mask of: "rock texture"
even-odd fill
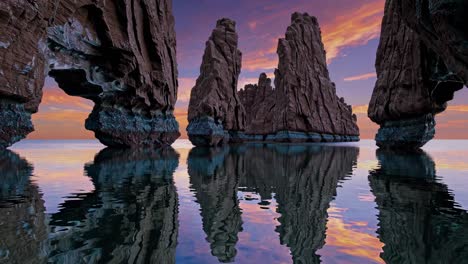
[[[67,94],[87,98],[96,104],[86,123],[86,128],[95,132],[97,138],[106,145],[120,147],[129,147],[141,145],[156,146],[169,145],[179,136],[178,125],[173,115],[177,92],[176,43],[172,10],[172,2],[168,0],[145,0],[137,2],[129,0],[107,1],[102,0],[94,1],[87,0],[79,1],[64,0],[60,1],[16,1],[9,0],[0,2],[0,83],[0,118],[9,121],[0,123],[0,147],[6,147],[23,138],[34,129],[29,119],[31,114],[37,111],[41,99],[45,73],[53,77]]]
[[[451,14],[454,15],[460,12],[445,5],[434,4],[430,9],[427,2],[421,2],[417,12],[415,3],[406,3],[396,0],[387,0],[382,25],[382,31],[377,56],[376,67],[378,78],[369,106],[368,116],[375,122],[382,125],[376,137],[377,144],[381,147],[388,148],[419,148],[433,138],[435,134],[435,125],[434,116],[447,108],[446,102],[452,99],[455,91],[463,88],[463,76],[460,63],[455,63],[453,57],[468,58],[462,51],[461,42],[454,43],[454,34],[448,32],[450,23],[460,26],[457,18],[449,18],[445,12],[451,10]],[[435,30],[433,22],[444,24],[444,33],[438,25],[439,30],[429,37],[420,33]],[[427,20],[434,11],[435,21],[426,24]],[[410,6],[414,12],[410,20],[408,14]],[[447,44],[453,44],[454,48],[448,53]],[[441,39],[435,35],[443,37],[443,47],[439,47]],[[451,57],[449,53],[455,50],[459,52]],[[420,22],[408,22],[415,19]],[[465,75],[468,70],[465,63]],[[466,23],[462,23],[466,30]],[[462,37],[458,35],[458,41]]]
[[[387,263],[457,263],[464,262],[467,257],[468,236],[466,234],[468,227],[468,215],[466,211],[461,209],[457,203],[452,191],[436,177],[435,164],[431,157],[421,151],[415,152],[409,152],[378,150],[377,155],[381,168],[370,172],[369,180],[372,192],[376,198],[379,224],[378,234],[381,241],[385,244],[381,258]]]
[[[245,122],[245,114],[244,109],[237,95],[237,85],[241,67],[241,52],[237,49],[238,41],[238,36],[235,29],[236,23],[228,18],[224,18],[219,20],[209,39],[206,43],[206,47],[202,63],[200,69],[200,75],[197,80],[195,86],[191,91],[191,95],[188,112],[188,116],[189,124],[187,128],[188,135],[193,144],[199,146],[215,146],[221,143],[236,140],[236,133],[244,130]]]
[[[320,28],[316,18],[307,14],[293,13],[291,23],[287,30],[285,38],[279,40],[278,48],[279,62],[278,68],[275,72],[275,89],[270,92],[268,80],[263,73],[260,78],[257,92],[250,92],[256,87],[250,86],[244,91],[239,91],[241,101],[247,104],[252,101],[252,94],[259,94],[264,100],[247,112],[250,117],[245,130],[248,140],[257,140],[295,142],[346,141],[359,141],[359,130],[356,124],[356,116],[352,114],[352,108],[344,102],[344,98],[337,97],[335,84],[330,80],[326,62],[326,55],[322,41]]]

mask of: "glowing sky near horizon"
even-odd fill
[[[191,90],[199,73],[199,69],[206,41],[219,18],[228,17],[236,21],[239,38],[239,48],[243,52],[242,71],[239,81],[239,89],[248,83],[256,83],[260,73],[265,72],[271,77],[278,62],[276,51],[278,38],[283,37],[293,12],[306,12],[317,17],[321,26],[323,40],[327,53],[327,58],[331,79],[336,83],[338,96],[345,98],[347,103],[352,105],[358,117],[362,138],[373,138],[377,127],[367,118],[366,111],[376,79],[374,63],[379,40],[381,20],[383,15],[384,0],[331,0],[327,1],[311,0],[236,0],[174,0],[173,9],[176,20],[177,45],[179,76],[179,97],[176,107],[176,115],[181,125],[182,137],[185,139],[186,113]],[[66,96],[48,77],[44,90],[44,97],[39,113],[32,117],[37,131],[33,133],[28,138],[94,138],[92,132],[84,130],[84,122],[92,107],[92,103],[84,99]],[[456,94],[455,100],[450,103],[451,107],[438,117],[437,138],[468,138],[468,121],[467,117],[468,107],[468,88]]]

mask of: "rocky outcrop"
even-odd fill
[[[249,84],[239,91],[238,90],[238,95],[243,106],[244,106],[246,114],[246,129],[247,131],[251,130],[250,127],[256,125],[262,127],[267,127],[271,120],[267,120],[261,116],[257,118],[256,113],[258,113],[261,108],[264,104],[270,104],[266,102],[273,96],[273,90],[271,80],[265,73],[262,73],[259,78],[258,84]]]
[[[197,146],[215,146],[221,143],[236,140],[236,133],[244,130],[245,122],[245,114],[244,109],[237,95],[237,85],[241,67],[241,52],[237,49],[238,41],[238,36],[235,29],[236,22],[226,18],[219,20],[209,39],[206,43],[206,47],[202,63],[200,69],[200,74],[191,92],[188,115],[189,124],[187,128],[188,135],[193,144]]]
[[[376,198],[379,224],[378,235],[384,245],[381,257],[386,263],[456,263],[463,262],[468,256],[465,249],[468,245],[468,238],[465,234],[468,228],[468,213],[460,208],[452,192],[436,175],[435,164],[431,157],[421,151],[408,152],[380,150],[376,153],[380,163],[380,168],[370,172],[369,180],[372,192]]]
[[[0,117],[8,122],[0,123],[0,147],[6,147],[23,138],[34,129],[29,118],[36,111],[41,100],[45,72],[53,77],[67,94],[92,100],[95,104],[92,113],[86,122],[86,128],[95,132],[96,137],[108,146],[120,147],[169,145],[180,135],[173,113],[177,92],[176,42],[172,10],[171,0],[141,1],[137,3],[129,0],[107,1],[69,1],[14,1],[8,0],[0,3],[0,48],[0,96]]]
[[[441,57],[451,73],[456,75],[456,80],[464,82],[468,87],[468,47],[466,43],[468,40],[468,27],[465,17],[468,12],[468,2],[461,0],[433,0],[429,1],[395,1],[397,11],[401,14],[402,18],[407,25],[418,34],[425,44]]]
[[[259,140],[289,142],[351,141],[359,141],[359,130],[356,123],[356,117],[352,112],[352,108],[344,102],[344,98],[337,97],[335,84],[330,80],[326,62],[326,55],[322,41],[320,28],[316,18],[306,14],[294,13],[286,33],[286,38],[280,39],[278,45],[279,65],[275,73],[275,90],[269,94],[258,90],[258,94],[267,95],[259,106],[255,106],[248,114],[252,116],[246,124],[245,135],[250,140]],[[249,102],[247,96],[252,93],[243,91],[239,93],[243,102]],[[257,90],[263,86],[266,76],[262,73]],[[249,90],[255,89],[249,86]]]
[[[429,11],[428,7],[422,7],[416,12],[414,5],[428,5],[427,2],[417,4],[394,0],[387,0],[382,25],[381,37],[377,55],[376,68],[378,78],[374,90],[369,106],[368,114],[370,119],[382,126],[376,136],[377,145],[384,148],[419,148],[433,138],[435,134],[435,125],[434,116],[447,108],[446,102],[452,99],[455,91],[463,88],[463,82],[460,76],[455,74],[460,72],[460,63],[455,63],[446,51],[449,43],[453,44],[453,40],[447,37],[453,33],[448,33],[447,21],[441,18],[450,19],[445,14],[438,13],[446,8],[435,4]],[[429,16],[426,12],[436,12],[438,18],[437,23],[445,24],[445,30],[439,34],[430,35],[430,38],[423,36],[422,32],[435,30],[430,26],[414,30],[426,23]],[[411,19],[407,15],[407,6],[412,6],[414,12]],[[445,37],[442,50],[436,47],[441,40],[438,36]],[[467,53],[460,52],[452,56],[463,58]],[[414,20],[415,17],[419,17],[419,21],[408,24],[407,20]],[[461,48],[460,42],[453,45]],[[467,67],[464,72],[468,72]]]

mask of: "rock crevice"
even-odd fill
[[[31,114],[36,112],[41,100],[45,74],[49,74],[67,94],[92,100],[95,104],[93,111],[86,123],[86,128],[94,131],[97,138],[104,144],[115,147],[154,146],[170,145],[179,135],[178,126],[173,114],[174,107],[177,97],[177,85],[176,42],[171,0],[144,1],[136,2],[128,0],[108,1],[74,1],[66,0],[51,4],[45,1],[35,4],[8,0],[0,4],[1,9],[7,12],[0,12],[0,30],[6,34],[0,38],[1,43],[11,43],[0,50],[1,82],[5,84],[0,89],[3,101],[6,97],[20,108],[24,105],[23,116],[27,119]],[[1,139],[0,146],[6,147],[26,136],[34,128],[22,129],[18,123],[18,127],[1,128],[10,130],[10,135]],[[24,20],[24,14],[31,18]]]

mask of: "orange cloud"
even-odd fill
[[[188,103],[190,99],[191,89],[195,86],[196,82],[196,78],[179,78],[178,81],[179,81],[178,96],[178,102]]]
[[[374,235],[361,231],[363,229],[368,229],[368,222],[359,222],[345,223],[342,218],[330,217],[327,224],[327,229],[326,246],[337,247],[337,251],[349,255],[369,260],[375,263],[385,263],[380,257],[384,244]],[[333,257],[332,252],[328,252],[325,247],[319,254],[330,257]]]
[[[327,63],[331,63],[336,58],[340,56],[343,48],[365,45],[371,40],[379,37],[381,29],[381,24],[384,8],[385,0],[379,0],[366,4],[352,10],[347,9],[343,9],[343,14],[337,14],[335,20],[321,24],[323,42],[327,53]],[[243,69],[251,71],[274,69],[277,67],[278,61],[276,54],[278,40],[281,36],[261,40],[268,44],[254,52],[244,54]],[[248,24],[251,30],[254,24],[255,29],[259,24],[272,23],[279,17],[285,16],[292,11],[286,10],[280,12],[271,14],[270,16],[262,17],[262,21],[252,21]],[[305,7],[297,7],[299,11]]]
[[[176,109],[174,113],[175,117],[179,124],[179,130],[181,134],[180,140],[181,139],[188,139],[186,129],[188,125],[188,114],[186,109]]]
[[[344,78],[344,81],[350,82],[352,81],[356,81],[365,80],[376,77],[376,73],[374,71],[373,73],[369,73],[353,76]]]
[[[451,111],[464,112],[468,112],[468,105],[452,105],[454,106],[449,106],[447,107],[447,111]]]
[[[93,102],[82,98],[69,96],[58,87],[50,87],[45,89],[40,107],[38,113],[32,116],[33,123],[35,127],[35,131],[28,136],[29,139],[94,139],[94,133],[85,129],[84,126],[85,121],[92,109]]]
[[[379,0],[369,4],[363,5],[356,9],[351,11],[346,10],[346,12],[342,15],[337,15],[336,19],[331,23],[325,24],[322,27],[324,45],[327,51],[327,59],[328,63],[339,56],[342,50],[347,47],[365,45],[371,40],[379,37],[381,29],[381,24],[384,8],[385,0]]]
[[[359,105],[351,107],[353,108],[353,113],[356,114],[367,114],[368,109],[368,105]]]

